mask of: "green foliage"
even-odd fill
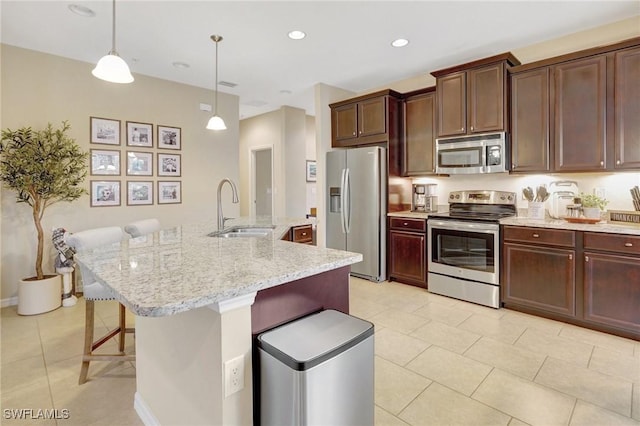
[[[581,193],[580,196],[582,204],[582,207],[596,207],[600,209],[600,210],[604,210],[609,201],[605,199],[596,196],[598,195]]]
[[[43,232],[41,222],[45,209],[55,203],[62,201],[74,201],[87,192],[81,185],[86,176],[88,153],[82,151],[75,141],[67,135],[70,125],[65,120],[60,129],[54,129],[50,122],[45,130],[35,131],[28,127],[13,131],[8,129],[2,131],[0,146],[0,179],[7,188],[17,191],[17,202],[25,203],[32,207],[34,223],[38,232],[38,251],[36,261],[36,271],[38,278],[42,279]]]

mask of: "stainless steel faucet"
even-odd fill
[[[217,202],[218,224],[218,231],[222,231],[224,228],[225,221],[231,218],[224,217],[222,208],[221,197],[221,191],[223,186],[225,182],[230,184],[232,191],[232,203],[239,203],[237,188],[235,184],[232,180],[226,178],[221,180],[218,186],[217,193]]]

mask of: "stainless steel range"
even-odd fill
[[[516,215],[516,193],[486,190],[475,191],[454,191],[449,194],[449,213],[430,215],[428,221],[428,291],[495,308],[500,308],[500,298],[499,219]]]

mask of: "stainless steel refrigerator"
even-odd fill
[[[364,257],[362,262],[352,265],[351,270],[352,275],[379,282],[386,280],[386,262],[387,156],[386,149],[379,147],[362,147],[327,152],[327,212],[326,216],[327,224],[326,247],[361,253]]]

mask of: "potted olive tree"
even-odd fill
[[[45,275],[43,271],[44,233],[42,219],[46,209],[57,202],[75,200],[88,192],[81,185],[87,173],[86,164],[88,156],[67,133],[70,128],[69,122],[63,121],[61,128],[54,129],[50,122],[44,130],[35,131],[28,127],[15,130],[6,129],[2,131],[0,145],[0,179],[6,187],[15,191],[17,196],[16,201],[30,206],[34,224],[37,232],[37,248],[35,264],[35,276],[21,280],[18,289],[18,313],[24,315],[37,314],[55,309],[61,305],[61,281],[59,275]]]

